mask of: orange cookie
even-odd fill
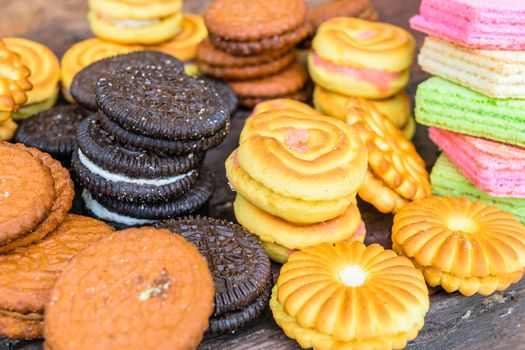
[[[423,271],[427,283],[433,287],[440,285],[449,293],[457,291],[467,296],[477,293],[485,295],[506,289],[509,285],[520,280],[523,275],[525,266],[525,228],[513,215],[479,201],[471,202],[467,198],[429,197],[407,205],[395,216],[392,231],[393,249],[411,259],[417,267]]]
[[[104,237],[81,252],[72,259],[52,289],[47,305],[44,330],[46,342],[44,347],[51,350],[82,350],[105,349],[119,350],[138,349],[145,350],[168,349],[192,349],[197,347],[208,325],[208,320],[213,311],[214,285],[206,260],[200,255],[196,247],[180,236],[163,229],[141,228],[126,230]]]
[[[7,247],[13,242],[20,239],[24,239],[44,221],[52,209],[56,196],[53,177],[50,170],[41,160],[34,157],[28,150],[9,143],[0,142],[0,251]]]
[[[67,213],[71,208],[74,196],[74,186],[69,174],[68,170],[63,167],[59,161],[55,160],[48,154],[40,151],[35,148],[29,148],[21,144],[12,145],[22,151],[28,152],[35,158],[41,161],[44,166],[48,168],[52,177],[55,197],[51,208],[44,220],[40,222],[38,226],[34,227],[31,231],[20,237],[11,240],[5,244],[0,246],[0,253],[7,252],[15,248],[23,246],[42,239],[59,225],[64,219]],[[24,193],[29,191],[25,189]]]
[[[44,305],[47,300],[49,291],[69,260],[78,252],[86,247],[92,242],[113,231],[111,227],[97,220],[81,216],[69,214],[57,228],[43,240],[38,243],[18,248],[7,254],[0,255],[0,314],[0,336],[11,338],[40,338],[43,334],[43,321]]]
[[[368,160],[369,170],[365,184],[359,190],[359,196],[372,204],[380,211],[385,213],[389,212],[396,213],[405,202],[423,198],[431,195],[431,189],[425,164],[417,152],[413,144],[404,137],[400,130],[393,125],[378,109],[364,99],[351,99],[347,104],[347,123],[354,127],[368,148]]]
[[[31,90],[32,86],[29,80],[30,72],[28,68],[23,64],[20,56],[16,53],[9,50],[4,42],[0,38],[0,111],[5,112],[12,112],[27,101],[27,91]]]
[[[429,308],[428,290],[421,272],[417,270],[407,258],[398,256],[392,250],[387,250],[376,244],[367,247],[359,241],[331,244],[326,243],[304,249],[291,255],[287,263],[282,266],[280,275],[272,293],[270,305],[275,321],[289,337],[296,340],[301,347],[319,350],[348,349],[403,349],[409,341],[415,338],[424,324],[424,318]]]

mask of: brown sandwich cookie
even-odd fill
[[[259,1],[255,0],[240,1],[234,0],[215,0],[208,7],[204,15],[205,22],[210,33],[210,38],[214,45],[226,52],[238,55],[250,55],[273,50],[278,50],[293,47],[310,33],[310,24],[305,21],[307,13],[306,3],[302,0],[290,0],[286,1],[276,0]]]
[[[82,350],[105,349],[120,350],[137,349],[146,350],[169,349],[173,350],[197,348],[208,325],[208,320],[213,310],[214,285],[205,259],[200,255],[196,247],[181,236],[175,235],[169,231],[150,228],[140,228],[121,231],[102,238],[75,256],[58,279],[52,290],[46,307],[45,330],[45,348],[49,350]]]
[[[235,56],[218,49],[206,38],[197,48],[197,64],[200,70],[205,74],[216,78],[228,80],[246,80],[260,78],[277,73],[291,64],[296,59],[293,50],[278,50],[275,52],[254,56]]]
[[[69,214],[59,226],[43,240],[34,244],[18,248],[7,254],[0,255],[0,311],[0,335],[11,339],[32,338],[40,338],[43,334],[43,319],[44,305],[47,300],[50,289],[71,257],[94,241],[113,231],[111,227],[97,220],[81,216]]]
[[[291,98],[295,97],[300,100],[305,101],[308,97],[308,93],[303,91],[307,88],[308,76],[307,70],[301,64],[295,63],[290,67],[275,75],[260,79],[248,81],[234,82],[230,82],[229,86],[234,90],[238,97],[241,104],[247,107],[253,107],[257,103],[267,100],[277,98]]]

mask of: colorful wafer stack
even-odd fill
[[[414,58],[415,40],[407,31],[390,24],[375,22],[349,17],[337,17],[324,22],[318,29],[312,43],[312,49],[308,59],[309,71],[316,85],[314,92],[314,106],[323,113],[344,120],[346,116],[345,104],[357,98],[365,98],[372,102],[397,127],[403,130],[404,135],[409,139],[413,136],[415,129],[409,98],[404,89],[409,80],[409,72]]]
[[[416,117],[418,122],[430,126],[429,136],[443,151],[432,171],[431,178],[434,193],[438,195],[465,196],[471,199],[479,199],[512,213],[521,221],[525,223],[525,182],[522,174],[525,167],[525,70],[525,37],[519,32],[525,25],[522,19],[525,15],[525,3],[508,0],[493,1],[476,0],[423,0],[419,14],[411,19],[411,26],[429,35],[425,40],[419,56],[419,62],[423,70],[435,76],[422,83],[418,88],[416,99]]]

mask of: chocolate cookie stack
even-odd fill
[[[95,97],[99,111],[82,122],[77,132],[78,150],[73,154],[72,165],[80,184],[85,188],[83,195],[85,207],[92,215],[118,227],[149,224],[159,220],[200,212],[211,196],[214,189],[208,175],[201,176],[201,167],[207,150],[221,143],[229,131],[229,115],[231,107],[223,94],[210,82],[193,78],[176,69],[167,69],[160,61],[157,65],[129,66],[108,73],[96,84]]]
[[[253,0],[242,1],[230,0],[215,0],[208,7],[204,17],[210,36],[197,47],[197,65],[204,74],[226,81],[238,96],[240,104],[250,108],[263,101],[275,98],[292,98],[304,101],[309,98],[308,74],[304,66],[296,61],[295,46],[310,34],[311,23],[306,21],[307,7],[303,0],[292,0],[288,1],[270,0],[264,2]]]

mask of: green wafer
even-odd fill
[[[456,84],[438,77],[432,77],[418,86],[416,97],[416,118],[419,123],[431,126],[435,126],[452,131],[525,147],[525,99],[499,99],[488,97]]]
[[[511,213],[521,222],[525,224],[525,198],[509,198],[493,197],[478,189],[466,179],[456,166],[442,153],[438,158],[431,172],[430,178],[432,186],[433,194],[439,196],[446,196],[457,197],[464,196],[471,200],[481,200],[489,205],[493,205],[504,211]]]

